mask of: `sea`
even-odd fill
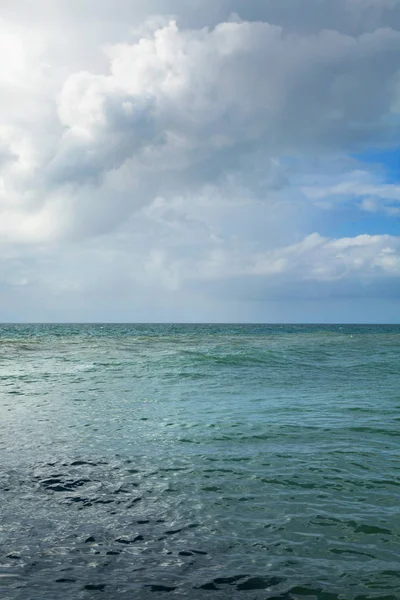
[[[400,600],[400,326],[382,325],[48,324],[0,325],[0,600],[142,600],[162,598],[268,600]]]

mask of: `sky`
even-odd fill
[[[0,13],[0,322],[400,322],[400,0],[139,0],[1,0]]]

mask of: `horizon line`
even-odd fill
[[[7,325],[262,325],[271,326],[275,325],[280,326],[307,325],[319,326],[334,325],[364,325],[395,326],[400,325],[400,321],[398,322],[323,322],[300,321],[294,322],[272,322],[250,321],[238,321],[236,322],[220,321],[133,321],[6,321],[0,322],[0,326]]]

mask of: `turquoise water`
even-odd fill
[[[400,596],[400,368],[400,326],[116,325],[4,325],[0,327],[0,596],[2,600],[119,599],[170,597],[302,600],[398,600]]]

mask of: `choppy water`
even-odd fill
[[[398,600],[400,596],[400,326],[30,325],[0,326],[0,596],[2,600],[143,599],[160,597],[326,600]]]

